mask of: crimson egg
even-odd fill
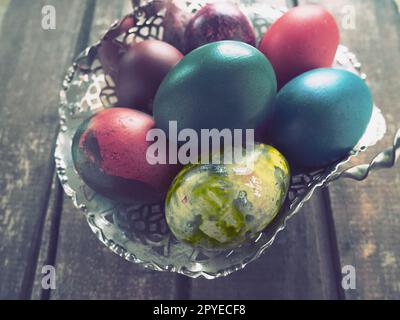
[[[289,81],[299,75],[307,71],[318,68],[330,67],[333,62],[339,42],[339,32],[338,27],[334,18],[328,11],[321,7],[316,5],[305,5],[291,9],[279,19],[268,29],[261,42],[259,48],[271,62],[275,71],[280,88]]]
[[[87,185],[100,194],[113,200],[126,203],[145,204],[153,203],[162,200],[172,180],[179,169],[176,165],[160,164],[151,165],[146,156],[147,150],[151,143],[146,141],[146,134],[155,126],[152,117],[142,112],[126,108],[110,108],[99,112],[83,122],[78,129],[73,139],[72,150],[73,159],[76,170]]]
[[[151,113],[151,104],[159,86],[167,73],[180,61],[183,56],[181,52],[169,44],[165,42],[157,40],[146,40],[131,46],[126,54],[122,58],[119,65],[119,69],[116,86],[116,93],[118,100],[118,105],[126,107],[131,107],[146,112]]]

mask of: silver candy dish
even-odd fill
[[[375,106],[370,124],[362,139],[347,157],[328,167],[312,173],[298,174],[292,177],[289,193],[283,208],[275,220],[254,240],[235,249],[215,252],[194,248],[176,240],[167,227],[164,215],[164,203],[159,203],[146,206],[129,205],[117,203],[101,196],[92,190],[84,183],[75,170],[71,153],[72,138],[83,120],[102,109],[111,107],[116,101],[112,78],[105,75],[99,54],[105,39],[121,49],[132,41],[163,38],[163,25],[165,9],[150,2],[134,8],[133,13],[114,23],[101,41],[88,48],[78,56],[65,77],[60,95],[61,101],[59,110],[61,123],[55,154],[57,172],[66,194],[71,198],[75,206],[83,212],[92,230],[100,240],[115,253],[128,260],[153,270],[175,272],[191,277],[203,277],[211,279],[227,275],[242,268],[259,257],[273,242],[279,232],[285,229],[286,223],[312,196],[316,190],[339,178],[351,178],[361,180],[367,177],[369,171],[378,168],[393,166],[397,160],[400,147],[400,130],[392,147],[379,154],[370,164],[362,165],[347,169],[350,160],[380,140],[386,132],[386,123],[381,111]],[[285,8],[275,8],[259,2],[250,4],[242,4],[242,8],[251,18],[259,37],[269,25],[284,13]],[[349,70],[366,78],[356,57],[345,46],[340,46],[335,59],[335,67]],[[184,10],[193,11],[200,7],[200,3],[186,2]]]

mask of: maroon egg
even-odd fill
[[[243,12],[234,4],[227,2],[218,2],[205,5],[190,20],[185,32],[185,52],[189,52],[196,48],[208,43],[223,40],[233,40],[245,42],[253,46],[256,46],[256,38],[254,30],[249,20]]]
[[[184,51],[184,33],[187,25],[191,16],[192,15],[183,10],[174,3],[174,1],[166,1],[165,6],[166,10],[163,22],[164,32],[162,40],[172,45],[182,52]]]
[[[151,116],[136,110],[124,108],[111,108],[99,112],[82,123],[73,138],[72,153],[76,170],[88,186],[100,194],[110,199],[126,203],[149,204],[162,200],[169,186],[179,169],[177,165],[160,164],[152,165],[147,161],[146,152],[151,143],[146,141],[146,136],[149,130],[154,128],[154,122]]]
[[[118,68],[119,62],[123,55],[126,50],[126,48],[123,44],[112,39],[103,39],[100,43],[98,50],[98,56],[105,74],[110,76],[115,82],[118,74]]]
[[[133,107],[144,112],[151,113],[152,106],[152,101],[160,84],[168,72],[180,61],[183,56],[181,52],[171,45],[161,41],[155,40],[146,40],[131,46],[128,51],[121,60],[119,66],[119,72],[116,85],[116,92],[118,100],[118,105],[126,107]]]
[[[135,20],[133,16],[127,16],[124,18],[107,32],[101,40],[98,49],[98,56],[102,66],[105,74],[110,76],[115,83],[117,77],[118,71],[118,66],[123,54],[127,51],[128,47],[124,42],[117,40],[121,35],[125,33],[135,25]]]

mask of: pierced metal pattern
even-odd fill
[[[72,200],[77,208],[83,211],[91,228],[98,238],[115,253],[128,260],[153,270],[177,272],[192,277],[214,278],[224,276],[243,268],[249,263],[259,257],[273,242],[278,233],[285,228],[287,220],[295,214],[312,195],[316,189],[325,185],[336,176],[340,175],[340,168],[352,158],[380,140],[386,131],[385,121],[379,109],[375,107],[373,117],[365,135],[351,153],[344,159],[331,166],[315,172],[293,175],[288,197],[282,210],[275,220],[256,239],[233,250],[211,251],[195,249],[176,240],[167,227],[164,216],[164,207],[162,203],[149,206],[132,206],[116,203],[101,196],[89,188],[81,179],[74,168],[71,152],[72,137],[82,121],[98,111],[112,106],[116,101],[112,76],[105,76],[104,71],[107,67],[109,75],[116,71],[116,64],[107,65],[102,62],[102,54],[113,54],[118,58],[132,41],[138,41],[151,38],[161,39],[163,32],[162,24],[164,11],[158,9],[150,2],[135,10],[134,13],[113,24],[104,37],[96,44],[83,52],[68,71],[64,81],[60,95],[60,120],[61,124],[55,155],[57,172],[66,193]],[[253,22],[260,26],[265,23],[270,24],[284,12],[285,8],[277,9],[266,5],[261,2],[243,7]],[[340,46],[336,58],[336,67],[347,69],[361,75],[361,65],[356,58],[347,48]],[[199,3],[187,3],[187,10],[192,11],[199,7]],[[260,39],[263,28],[257,28]]]

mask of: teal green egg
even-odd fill
[[[198,132],[202,129],[254,129],[271,115],[277,86],[274,70],[268,60],[259,50],[245,43],[236,41],[220,41],[205,45],[192,51],[179,62],[168,74],[158,89],[153,106],[153,112],[156,125],[168,133],[169,121],[177,121],[178,130],[190,128]]]
[[[360,77],[348,71],[336,69],[317,69],[305,73],[292,80],[277,94],[274,114],[272,118],[271,125],[268,129],[268,142],[277,147],[287,158],[292,167],[301,168],[321,168],[343,158],[351,151],[361,138],[365,131],[371,118],[373,106],[372,96],[368,87]]]
[[[290,176],[288,163],[279,151],[268,145],[257,144],[253,152],[233,164],[220,165],[204,164],[190,165],[184,168],[175,179],[166,197],[166,217],[169,228],[178,239],[193,246],[212,250],[234,248],[255,237],[273,221],[284,203],[289,186]]]

